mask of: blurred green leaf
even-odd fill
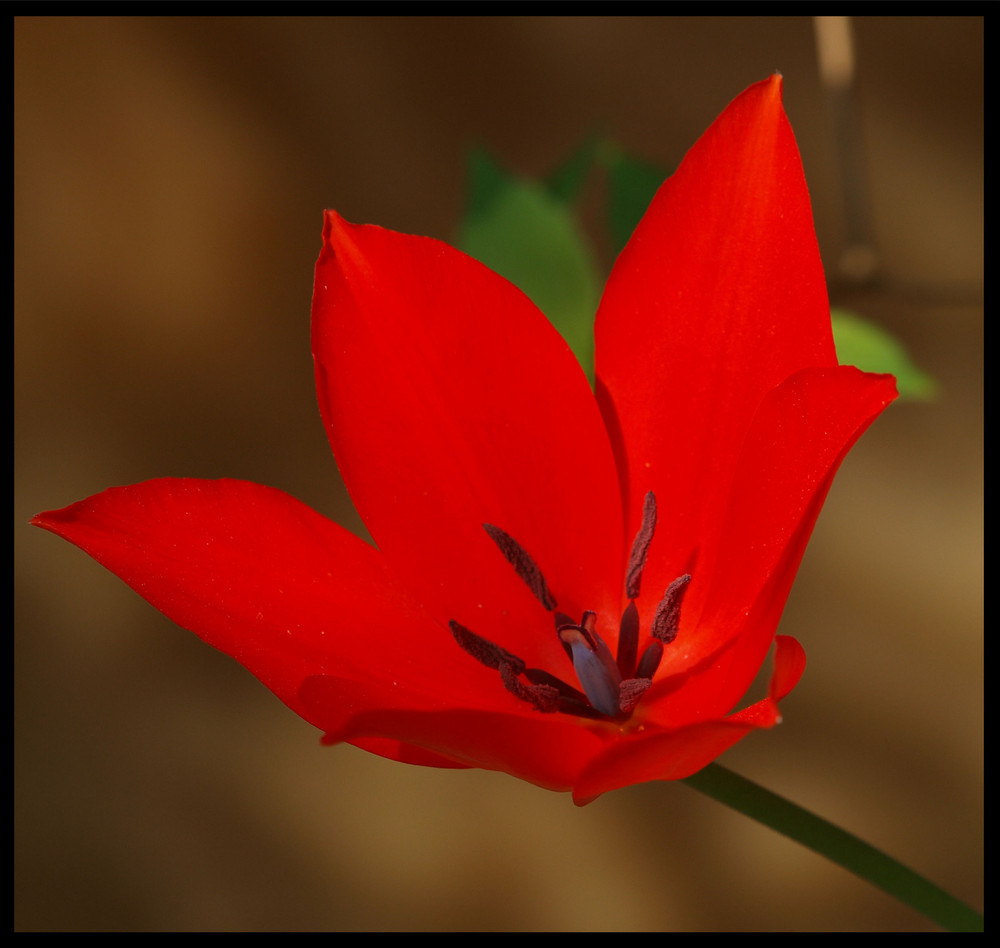
[[[901,343],[885,330],[868,322],[856,314],[845,310],[835,308],[831,312],[833,331],[838,360],[841,364],[854,365],[867,372],[892,374],[896,377],[900,399],[930,401],[936,396],[938,388],[936,381],[913,364]]]
[[[608,222],[616,254],[622,250],[667,174],[662,168],[628,157],[614,146],[602,145],[594,138],[585,143],[542,184],[507,172],[483,149],[474,150],[469,157],[467,207],[457,240],[461,248],[518,286],[542,310],[569,345],[592,383],[594,375],[593,323],[600,292],[600,281],[592,253],[570,208],[599,156],[609,176]],[[870,372],[894,374],[902,399],[929,400],[936,396],[937,382],[913,364],[901,343],[884,330],[847,311],[834,308],[831,314],[838,360]]]
[[[475,148],[469,152],[467,167],[467,202],[463,222],[486,214],[494,201],[500,197],[508,186],[512,176],[497,164],[485,149]]]
[[[591,137],[581,144],[565,162],[545,177],[544,184],[549,193],[563,203],[569,205],[578,198],[597,158],[601,143],[596,135]]]
[[[601,286],[591,253],[569,208],[541,184],[505,172],[483,149],[470,155],[468,207],[459,231],[459,247],[517,285],[542,310],[569,345],[592,382],[594,360],[593,323]]]
[[[603,160],[608,173],[609,197],[607,212],[607,221],[612,240],[615,257],[620,253],[647,209],[655,193],[668,176],[668,172],[657,166],[629,157],[616,147],[612,146],[607,149]]]

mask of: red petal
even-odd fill
[[[437,624],[395,583],[377,550],[279,490],[235,480],[162,479],[110,490],[61,510],[38,515],[33,522],[71,541],[116,574],[165,615],[239,661],[294,710],[308,718],[297,692],[308,675],[335,674],[368,683],[405,675],[408,691],[434,703],[440,690],[473,708],[518,704],[501,689],[495,673],[480,667],[457,648],[448,630]]]
[[[637,530],[641,497],[652,488],[660,501],[660,524],[643,585],[661,589],[690,568],[692,556],[716,539],[742,443],[762,397],[803,366],[835,366],[827,297],[805,181],[796,144],[781,104],[779,77],[756,84],[734,100],[687,155],[677,172],[663,185],[614,268],[599,309],[596,330],[598,392],[625,478],[629,537]]]
[[[579,720],[560,714],[509,714],[479,711],[457,706],[444,698],[436,711],[415,704],[389,684],[375,690],[334,676],[308,678],[300,694],[312,720],[328,731],[326,742],[348,741],[368,747],[371,738],[386,738],[439,755],[459,765],[502,771],[550,790],[569,790],[582,767],[600,751],[605,731],[615,733],[602,723],[591,729]]]
[[[541,667],[571,673],[548,616],[483,530],[483,522],[502,528],[524,548],[542,570],[561,610],[575,615],[590,607],[617,621],[624,546],[616,472],[606,432],[583,373],[562,339],[522,292],[469,257],[437,241],[347,223],[332,212],[327,214],[323,249],[317,265],[313,312],[313,345],[321,410],[343,476],[370,533],[398,574],[441,621],[456,620]]]
[[[850,448],[870,424],[897,395],[893,377],[867,374],[852,367],[803,370],[769,393],[758,410],[740,456],[714,562],[706,556],[699,562],[699,578],[687,595],[681,631],[662,667],[667,673],[680,671],[697,661],[699,655],[717,650],[729,637],[740,638],[704,679],[703,706],[706,714],[724,714],[746,691],[766,654],[813,527],[836,472]],[[686,628],[694,640],[686,651],[683,639]]]
[[[673,730],[665,729],[657,733],[653,726],[624,735],[621,741],[610,746],[583,771],[574,785],[574,799],[580,806],[611,790],[647,781],[682,779],[700,770],[753,730],[771,727],[780,721],[777,704],[795,687],[805,667],[805,655],[798,642],[789,636],[778,636],[776,640],[775,665],[768,697],[754,705],[727,718],[706,721]]]
[[[433,752],[395,740],[381,738],[353,739],[352,744],[366,751],[388,759],[414,765],[453,769],[466,769],[468,765],[455,762]],[[328,741],[324,738],[324,743],[335,743],[335,741]]]

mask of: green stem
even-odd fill
[[[875,885],[950,931],[983,931],[984,921],[981,915],[900,863],[851,834],[791,802],[717,764],[710,765],[682,782],[814,850]]]

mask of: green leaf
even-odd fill
[[[505,172],[481,149],[470,155],[468,208],[460,229],[458,244],[465,251],[518,286],[538,306],[564,338],[592,381],[594,358],[593,323],[601,286],[591,253],[572,214],[565,203],[540,184]]]
[[[544,184],[549,193],[559,201],[568,205],[574,202],[579,196],[594,164],[601,146],[600,140],[595,134],[581,144],[565,162],[545,177]]]
[[[868,322],[852,312],[836,308],[831,311],[834,339],[839,363],[847,365],[854,365],[868,372],[891,374],[895,376],[901,399],[928,401],[936,396],[938,388],[936,381],[913,364],[902,344],[885,330]]]
[[[612,239],[614,255],[620,253],[647,209],[655,193],[669,175],[663,168],[627,156],[614,146],[607,150],[604,161],[609,177],[609,199],[607,211],[607,222]]]
[[[481,148],[474,148],[469,152],[467,172],[467,204],[464,217],[466,221],[487,213],[492,203],[501,196],[512,177],[495,162],[486,150]]]

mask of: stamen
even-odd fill
[[[516,697],[533,705],[537,710],[548,713],[560,710],[565,699],[574,700],[578,692],[568,686],[561,686],[568,691],[564,698],[561,688],[555,687],[553,683],[563,684],[552,676],[552,683],[546,680],[525,684],[518,677],[527,671],[524,661],[496,644],[474,633],[452,619],[449,625],[454,638],[461,648],[485,666],[500,672],[502,681],[507,690]],[[526,675],[530,680],[534,675]]]
[[[644,651],[637,668],[635,675],[636,679],[643,679],[647,678],[651,680],[658,668],[662,658],[664,649],[662,643],[658,640],[654,639]]]
[[[483,523],[484,529],[535,596],[547,610],[551,611],[558,605],[547,586],[542,572],[529,555],[512,537],[499,527]]]
[[[635,670],[639,629],[639,617],[637,608],[634,601],[631,601],[623,614],[620,625],[617,656],[617,663],[619,671],[623,679],[632,678]]]
[[[670,644],[676,636],[679,628],[682,601],[691,578],[691,574],[684,574],[673,581],[668,587],[655,613],[651,627],[652,636],[664,644]]]
[[[632,678],[621,682],[619,689],[619,709],[624,714],[629,714],[635,707],[643,695],[652,683],[650,679],[644,678]]]
[[[516,697],[531,704],[538,710],[544,713],[552,713],[560,709],[560,696],[558,690],[550,685],[542,684],[525,685],[518,677],[518,673],[508,664],[504,663],[500,667],[501,678],[506,689]]]
[[[533,684],[540,685],[547,685],[556,689],[562,697],[585,706],[587,705],[587,699],[585,694],[569,685],[553,675],[543,670],[528,667],[522,674]]]
[[[605,716],[594,709],[590,704],[586,695],[553,675],[543,670],[528,667],[523,674],[532,684],[549,686],[558,692],[559,711],[577,716],[597,719],[601,719]]]
[[[525,662],[521,659],[494,643],[472,632],[452,619],[449,626],[454,638],[461,648],[485,666],[498,671],[505,666],[512,668],[517,675],[525,670]]]
[[[544,713],[560,712],[598,720],[611,718],[621,722],[628,717],[648,690],[663,658],[664,648],[678,636],[682,605],[692,575],[681,575],[669,585],[655,611],[649,632],[651,639],[637,662],[640,616],[634,599],[639,595],[644,566],[656,526],[657,506],[652,490],[644,498],[642,522],[631,549],[625,584],[630,601],[620,618],[617,659],[613,658],[605,641],[597,631],[597,615],[585,610],[578,625],[568,616],[556,610],[556,601],[548,588],[541,570],[528,554],[505,530],[487,523],[482,526],[537,599],[553,616],[559,641],[572,661],[582,692],[543,669],[528,668],[524,660],[451,619],[449,629],[461,649],[488,668],[498,671],[506,691]]]
[[[657,516],[656,498],[650,490],[645,496],[643,506],[642,521],[638,532],[633,542],[626,573],[626,594],[629,599],[636,599],[639,595],[642,575],[648,550],[655,531]]]

